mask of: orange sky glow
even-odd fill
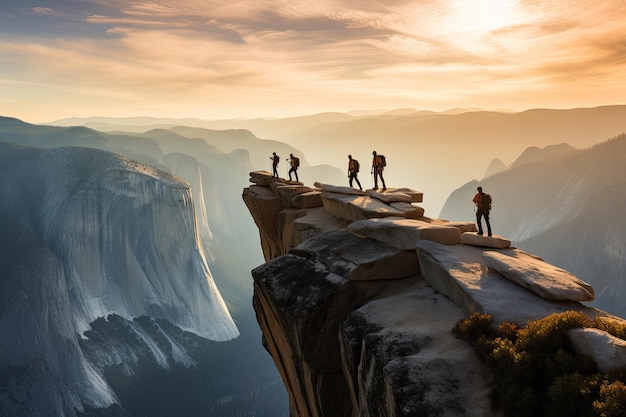
[[[569,1],[545,0],[391,0],[387,2],[352,0],[325,0],[310,2],[247,0],[189,0],[169,1],[73,0],[23,1],[0,5],[0,115],[17,117],[29,122],[47,122],[66,117],[113,116],[197,117],[207,119],[242,117],[284,117],[328,111],[404,108],[443,110],[458,107],[480,107],[485,109],[572,108],[624,103],[626,95],[626,3],[622,0]]]

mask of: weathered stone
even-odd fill
[[[401,193],[409,195],[412,197],[412,201],[410,202],[419,203],[423,202],[423,193],[409,188],[403,187],[401,188],[389,188],[385,191],[387,192],[394,193]]]
[[[249,173],[249,174],[251,178],[258,178],[265,179],[272,178],[273,176],[273,174],[267,171],[253,171]]]
[[[347,222],[336,217],[326,212],[322,207],[305,210],[283,210],[278,214],[277,223],[277,227],[281,240],[282,253],[285,254],[297,247],[301,243],[322,233],[331,230],[342,229],[347,226]]]
[[[537,320],[553,313],[571,310],[582,311],[590,317],[594,317],[599,314],[598,310],[586,307],[578,302],[547,300],[528,290],[522,288],[504,277],[498,272],[487,267],[483,261],[484,249],[467,245],[443,245],[425,240],[417,242],[417,250],[422,276],[432,287],[466,310],[468,314],[476,312],[483,313],[487,312],[492,315],[496,324],[507,321],[523,326],[530,320]],[[512,256],[524,253],[518,249],[510,249],[500,250]]]
[[[438,242],[444,244],[456,244],[460,243],[460,230],[454,227],[447,227],[431,224],[418,220],[393,217],[379,219],[372,219],[355,221],[349,226],[349,230],[358,236],[370,237],[371,238],[402,250],[414,250],[417,242],[424,239]]]
[[[289,254],[275,259],[253,270],[255,285],[253,302],[260,328],[264,336],[264,344],[274,360],[287,390],[290,401],[290,415],[301,417],[331,416],[338,417],[351,417],[352,409],[341,360],[338,334],[340,325],[346,318],[348,313],[376,296],[395,290],[399,291],[406,286],[407,280],[359,282],[350,281],[327,270],[317,261]]]
[[[276,196],[272,189],[268,187],[264,186],[253,185],[248,188],[249,192],[250,192],[256,196],[265,197],[274,197]]]
[[[396,192],[384,192],[370,191],[368,195],[372,198],[375,198],[386,203],[399,202],[412,203],[412,197],[407,194]]]
[[[371,218],[377,218],[393,216],[401,217],[404,213],[378,200],[363,196],[339,194],[323,191],[321,196],[324,207],[328,212],[340,218],[352,221]]]
[[[276,225],[276,220],[278,213],[284,208],[277,196],[273,195],[269,196],[256,194],[257,188],[254,192],[247,188],[243,190],[242,197],[252,216],[259,230],[262,248],[266,261],[282,254],[281,249],[281,245],[278,232]]]
[[[252,183],[262,186],[268,186],[268,182],[267,179],[263,178],[252,177],[248,180]]]
[[[297,195],[312,191],[311,188],[301,185],[295,184],[297,185],[289,185],[275,186],[274,190],[276,194],[279,198],[284,208],[294,207],[292,204],[292,198]]]
[[[331,193],[348,195],[365,196],[366,192],[359,190],[355,188],[343,186],[337,186],[319,183],[315,181],[314,186],[319,188],[320,190]]]
[[[404,291],[371,301],[348,315],[347,319],[341,326],[339,335],[343,363],[353,408],[361,411],[353,415],[370,416],[416,416],[421,415],[472,416],[499,415],[490,409],[487,380],[484,369],[469,345],[455,338],[449,330],[464,317],[463,311],[443,296],[434,292],[421,281],[410,282]]]
[[[314,258],[319,262],[325,265],[328,270],[339,275],[354,281],[383,280],[404,278],[419,274],[419,266],[414,251],[407,251],[398,249],[371,239],[361,239],[344,229],[340,229],[319,234],[297,246],[291,253]]]
[[[531,256],[518,252],[511,256],[496,252],[488,252],[483,255],[484,262],[488,267],[497,271],[508,279],[523,287],[527,288],[546,299],[568,301],[592,301],[594,297],[594,292],[592,287],[569,272]]]
[[[295,207],[304,209],[309,208],[321,207],[323,205],[321,197],[321,192],[317,191],[312,191],[304,193],[293,196],[291,200],[291,204]]]
[[[490,236],[480,235],[474,232],[464,232],[461,238],[463,244],[476,246],[496,248],[502,249],[507,248],[511,246],[511,241],[500,236],[494,235]]]
[[[591,357],[595,362],[600,372],[608,372],[612,369],[622,367],[626,367],[626,341],[613,336],[610,334],[601,330],[593,328],[577,328],[568,331],[568,335],[572,344],[573,349],[579,354]]]
[[[402,212],[403,213],[403,217],[407,218],[416,219],[423,217],[425,210],[421,207],[415,205],[411,203],[401,202],[392,202],[388,204],[394,208]]]

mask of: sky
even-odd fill
[[[129,1],[113,0],[2,0],[0,7],[0,115],[15,117],[33,123],[43,123],[67,117],[109,116],[114,117],[143,116],[214,119],[244,117],[286,117],[330,111],[411,108],[440,111],[460,107],[478,107],[486,109],[573,108],[626,103],[626,0],[324,0],[308,1],[224,0]]]

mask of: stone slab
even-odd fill
[[[592,318],[603,313],[598,310],[585,306],[578,302],[547,300],[527,289],[523,288],[507,279],[498,272],[487,267],[483,261],[483,255],[487,250],[475,246],[463,245],[444,245],[422,239],[416,245],[422,276],[436,290],[445,295],[466,311],[468,315],[475,312],[492,314],[496,325],[504,321],[509,321],[524,327],[529,320],[538,320],[550,314],[572,310],[581,311]],[[492,250],[513,256],[523,252],[517,249]]]
[[[395,193],[401,193],[406,194],[411,196],[412,200],[411,202],[418,203],[424,202],[423,201],[423,193],[409,188],[404,187],[400,188],[389,188],[385,191]]]
[[[517,253],[513,256],[496,252],[486,252],[483,256],[484,262],[489,268],[497,271],[511,281],[536,293],[545,299],[567,301],[592,301],[594,297],[593,287],[567,271],[531,256],[521,253]]]
[[[372,239],[365,239],[357,237],[345,229],[338,229],[318,234],[297,246],[291,253],[309,258],[313,257],[327,268],[331,272],[354,281],[390,280],[405,278],[419,274],[419,266],[415,252],[402,250],[393,247],[376,241]]]
[[[306,186],[295,184],[297,185],[286,185],[277,186],[273,189],[279,198],[283,207],[287,208],[294,207],[292,204],[292,197],[301,194],[311,191],[311,188]]]
[[[355,188],[344,186],[337,186],[315,182],[314,186],[325,192],[341,194],[350,195],[365,196],[366,192],[359,190]]]
[[[435,225],[418,220],[395,217],[390,217],[386,218],[361,220],[353,222],[348,228],[352,233],[358,236],[368,237],[402,250],[414,250],[417,242],[424,239],[446,244],[456,244],[460,243],[461,234],[458,228]]]
[[[295,195],[291,198],[291,203],[294,207],[304,209],[322,207],[323,205],[321,197],[321,192],[317,191],[310,191],[301,194]]]
[[[325,209],[330,213],[342,219],[352,221],[371,218],[379,218],[392,216],[403,217],[404,213],[378,200],[364,196],[333,193],[326,191],[322,191],[321,197]]]
[[[403,217],[407,218],[416,219],[422,218],[425,212],[424,208],[415,205],[411,203],[401,202],[393,202],[388,204],[394,208],[403,212]]]
[[[411,196],[407,194],[398,192],[390,192],[386,191],[382,192],[372,191],[367,192],[371,198],[375,198],[381,201],[386,203],[399,202],[411,203],[413,200]]]
[[[509,240],[497,235],[492,235],[491,237],[483,235],[479,235],[475,232],[468,232],[463,233],[461,239],[463,244],[484,247],[497,248],[502,249],[507,248],[511,246],[511,242]]]
[[[572,344],[573,349],[579,354],[591,357],[595,362],[600,372],[608,372],[612,369],[620,367],[626,367],[626,341],[613,336],[610,334],[601,330],[593,328],[573,329],[568,331],[568,336]]]

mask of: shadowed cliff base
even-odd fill
[[[267,262],[252,271],[255,282],[254,304],[266,347],[272,356],[288,390],[292,416],[407,416],[428,415],[473,416],[498,415],[490,406],[488,391],[488,373],[469,346],[454,338],[451,333],[455,323],[473,313],[490,313],[496,325],[506,321],[521,325],[557,312],[578,311],[591,318],[602,317],[621,320],[582,303],[593,299],[593,289],[578,278],[510,245],[507,238],[477,236],[474,223],[448,221],[426,217],[419,204],[423,197],[418,191],[390,189],[383,193],[320,184],[310,187],[272,179],[268,172],[251,172],[253,185],[243,190],[243,198],[259,228],[261,242]],[[603,347],[621,353],[614,356],[626,362],[623,344],[601,342]]]

